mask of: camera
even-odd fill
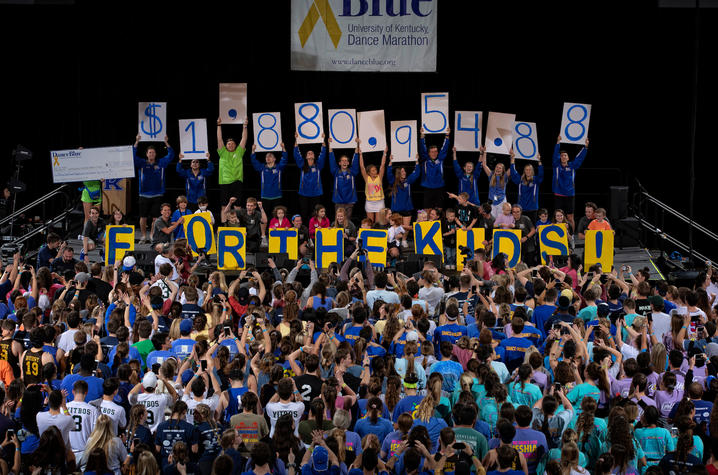
[[[308,265],[310,261],[310,257],[309,256],[305,256],[303,257],[302,258],[302,263]]]
[[[357,246],[358,254],[361,255],[367,255],[368,253],[369,252],[365,249],[364,248],[363,240],[360,238],[358,238],[357,241]]]
[[[226,337],[228,337],[230,334],[230,325],[226,323],[225,323],[223,327],[224,335]]]
[[[696,367],[700,368],[704,366],[706,362],[706,357],[702,354],[698,354],[700,355],[696,355],[695,364]]]
[[[466,448],[466,444],[462,442],[456,442],[453,444],[453,448],[456,450],[463,450]]]

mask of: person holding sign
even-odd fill
[[[308,150],[303,158],[297,142],[298,134],[295,134],[294,156],[297,166],[301,169],[299,190],[300,212],[303,217],[311,217],[313,215],[315,207],[319,204],[323,192],[320,172],[324,165],[326,157],[326,148],[323,141],[322,146],[318,159],[316,158],[313,150]],[[321,138],[324,140],[324,133]]]
[[[427,148],[425,141],[424,129],[421,127],[420,134],[419,148],[420,154],[420,163],[422,171],[421,186],[425,188],[424,197],[424,208],[429,208],[442,205],[444,198],[444,193],[443,162],[446,157],[448,149],[450,133],[450,129],[447,127],[445,138],[440,151],[436,145],[432,145]]]
[[[519,187],[518,194],[518,202],[525,216],[529,217],[532,223],[537,220],[539,191],[539,185],[543,182],[544,172],[543,166],[540,161],[540,154],[536,154],[539,161],[538,170],[538,175],[534,175],[534,169],[531,163],[525,165],[523,174],[519,175],[515,166],[515,156],[511,156],[510,176],[513,182]]]
[[[402,225],[407,229],[411,229],[411,219],[414,208],[411,196],[411,186],[419,178],[421,171],[421,167],[417,165],[408,177],[405,166],[392,169],[393,155],[390,155],[389,160],[387,180],[391,188],[390,194],[391,198],[390,210],[402,216]]]
[[[357,159],[360,152],[359,145],[359,138],[356,139],[357,146],[350,166],[349,157],[344,154],[340,156],[338,167],[332,148],[332,139],[330,136],[328,140],[329,146],[329,165],[332,176],[334,176],[334,190],[332,199],[335,204],[337,209],[341,206],[344,210],[347,221],[351,219],[353,207],[357,200],[355,178],[359,171],[359,160]]]
[[[248,127],[248,119],[245,118],[239,147],[233,138],[227,138],[226,144],[223,138],[221,127],[221,118],[217,118],[217,134],[219,161],[219,183],[221,195],[220,201],[221,207],[228,203],[231,197],[235,197],[241,200],[243,176],[243,159],[247,139]]]
[[[137,147],[141,138],[138,133],[133,149],[134,165],[139,174],[139,206],[141,237],[140,243],[147,243],[147,218],[152,219],[153,224],[161,210],[162,199],[165,191],[165,168],[174,160],[174,151],[168,142],[168,137],[163,138],[168,153],[157,162],[157,151],[154,145],[148,146],[146,152],[146,160],[139,157],[137,153]]]
[[[191,160],[189,169],[182,168],[182,161],[184,155],[180,154],[180,160],[177,164],[176,169],[176,173],[181,177],[185,179],[185,194],[189,207],[192,211],[196,210],[198,206],[197,202],[198,198],[207,195],[206,186],[206,178],[212,175],[215,169],[214,165],[209,159],[209,153],[207,153],[206,168],[201,168],[201,161],[198,159]]]
[[[485,172],[489,178],[489,199],[492,204],[492,210],[491,214],[495,219],[499,217],[503,209],[503,205],[506,201],[506,186],[511,174],[511,170],[506,171],[504,163],[499,162],[496,164],[493,173],[486,164],[486,156],[485,147],[482,146],[480,150],[480,156],[481,163]],[[513,161],[514,158],[514,152],[512,147],[510,151],[510,156]]]
[[[567,152],[559,147],[563,138],[559,135],[555,146],[552,163],[554,174],[552,188],[555,198],[555,208],[565,210],[567,221],[571,224],[571,228],[575,228],[574,219],[575,195],[575,172],[582,164],[586,157],[590,139],[586,138],[585,145],[576,156],[574,160],[569,162],[569,156]]]
[[[363,153],[359,150],[359,160],[361,173],[366,183],[365,188],[366,199],[365,208],[368,218],[376,222],[377,214],[385,207],[382,181],[385,171],[385,166],[388,150],[387,146],[383,153],[379,170],[374,164],[370,165],[366,169],[364,164]]]
[[[453,146],[453,165],[455,173],[459,181],[459,188],[457,194],[459,194],[466,192],[469,196],[469,202],[477,206],[481,204],[478,193],[478,181],[481,171],[481,167],[475,167],[473,162],[467,161],[462,169],[459,165],[456,154],[457,149]]]
[[[282,151],[282,155],[279,163],[277,164],[275,155],[271,152],[267,152],[265,156],[265,165],[258,161],[256,157],[256,144],[252,145],[251,161],[254,169],[261,174],[261,185],[260,196],[267,208],[271,210],[280,204],[279,201],[282,197],[281,183],[282,173],[287,164],[288,158],[283,141],[281,144]]]

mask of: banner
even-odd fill
[[[465,247],[473,251],[477,249],[485,247],[483,243],[485,240],[485,230],[482,226],[481,228],[475,228],[468,230],[456,229],[456,259],[457,271],[463,270],[464,266],[464,255],[462,254],[461,247]]]
[[[390,127],[391,147],[390,152],[393,156],[393,162],[416,162],[418,154],[417,143],[417,127],[415,119],[414,121],[390,121]]]
[[[306,102],[304,103],[295,103],[295,120],[297,136],[297,144],[323,143],[323,123],[322,102]]]
[[[585,232],[584,253],[584,261],[583,266],[587,272],[589,267],[597,263],[601,264],[603,272],[609,272],[613,269],[614,249],[614,231],[610,230],[588,230]]]
[[[180,149],[183,156],[182,160],[204,159],[208,158],[207,154],[209,150],[208,146],[207,129],[206,119],[192,119],[190,120],[179,120],[180,142]]]
[[[244,270],[246,267],[246,228],[224,227],[219,227],[217,233],[217,268],[220,270]]]
[[[223,124],[242,124],[247,114],[247,83],[219,83],[219,115]]]
[[[565,143],[584,144],[588,134],[588,129],[590,118],[591,108],[591,104],[568,103],[564,103],[560,131],[561,143]]]
[[[482,143],[483,112],[479,111],[455,111],[454,142],[457,151],[479,151]]]
[[[331,263],[341,263],[344,259],[343,240],[344,236],[343,229],[339,228],[319,228],[316,230],[315,245],[315,267],[319,269],[327,269]]]
[[[414,223],[414,253],[424,255],[436,255],[441,256],[443,262],[443,240],[440,221],[429,221],[425,222],[418,222]]]
[[[356,148],[355,140],[357,135],[356,109],[328,109],[328,119],[329,137],[333,140],[332,148]]]
[[[138,102],[138,109],[139,114],[138,123],[138,135],[140,135],[140,141],[149,141],[162,142],[167,134],[166,127],[166,116],[167,102]]]
[[[105,266],[114,266],[115,263],[122,260],[127,251],[134,251],[134,239],[135,235],[134,226],[130,225],[109,225],[106,227],[105,242]]]
[[[298,259],[298,231],[295,227],[288,229],[269,229],[268,250],[269,254],[288,253],[288,258],[294,260]]]
[[[530,122],[516,122],[514,125],[514,138],[513,147],[515,154],[515,158],[520,159],[539,161],[538,153],[537,128],[536,123]]]
[[[290,35],[291,39],[291,70],[408,72],[435,72],[437,48],[437,18],[438,0],[403,0],[399,1],[359,0],[292,0],[291,5]]]
[[[499,253],[503,253],[507,255],[507,259],[506,264],[507,268],[514,268],[521,260],[521,230],[505,229],[497,229],[493,231],[493,251],[492,258],[496,257]]]
[[[384,151],[386,146],[385,119],[383,109],[374,111],[358,112],[358,130],[360,141],[360,147],[362,152]]]
[[[513,130],[515,119],[515,114],[510,114],[493,112],[489,112],[486,131],[486,141],[485,146],[487,152],[508,155],[513,142]]]
[[[106,179],[135,178],[135,173],[132,146],[121,146],[117,147],[89,148],[70,150],[51,151],[51,163],[54,183],[60,183],[77,182]]]
[[[198,256],[200,251],[210,254],[216,253],[216,246],[212,223],[212,215],[209,211],[185,216],[182,225],[190,247],[192,251],[193,256]]]
[[[554,223],[556,224],[542,225],[538,227],[539,246],[542,264],[547,265],[549,260],[547,256],[565,256],[569,255],[568,240],[568,235],[567,228],[565,223]]]
[[[373,266],[386,267],[386,258],[388,246],[388,230],[370,229],[359,229],[357,240],[361,240],[363,248],[368,254],[359,256],[359,262],[365,262],[367,258]]]
[[[253,121],[254,143],[256,146],[256,151],[281,151],[281,116],[278,111],[273,113],[253,113]]]

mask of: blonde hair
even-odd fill
[[[441,393],[442,379],[437,378],[430,382],[427,388],[427,393],[423,400],[421,401],[416,410],[416,418],[424,422],[428,422],[434,414],[435,408],[440,401]]]
[[[579,462],[579,450],[577,444],[574,442],[568,442],[561,447],[561,457],[560,461],[561,471],[562,475],[568,475],[578,466]]]
[[[90,453],[97,448],[102,449],[105,453],[108,460],[110,459],[109,446],[112,441],[115,437],[111,419],[107,415],[103,414],[96,419],[95,426],[87,441],[85,448],[86,453]]]
[[[159,467],[154,456],[153,456],[151,452],[144,450],[146,451],[141,452],[138,458],[137,464],[136,475],[156,475],[160,472]]]
[[[177,340],[181,338],[180,328],[181,318],[177,318],[172,321],[169,332],[169,337],[172,341]]]

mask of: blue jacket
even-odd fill
[[[335,204],[352,204],[356,202],[357,198],[355,178],[359,172],[359,162],[357,153],[354,154],[351,164],[347,171],[342,171],[337,163],[333,152],[329,152],[329,165],[331,174],[334,176],[334,190],[332,199]]]
[[[281,183],[282,171],[287,166],[288,158],[286,151],[284,151],[279,162],[273,167],[269,167],[265,164],[258,161],[255,153],[251,153],[251,162],[255,170],[261,173],[261,191],[260,195],[262,199],[274,199],[282,197]]]
[[[449,142],[448,138],[445,138],[444,142],[439,152],[436,160],[430,160],[424,138],[421,138],[419,142],[420,161],[422,172],[421,185],[426,188],[434,189],[444,187],[443,170],[443,162],[447,154]]]
[[[575,171],[580,167],[586,156],[587,152],[587,148],[583,147],[574,160],[568,162],[566,167],[562,167],[560,161],[560,144],[556,144],[554,151],[552,163],[554,176],[553,179],[552,190],[554,194],[562,196],[575,196],[575,191],[574,187],[575,179]]]
[[[294,155],[296,163],[300,170],[300,183],[298,195],[309,197],[321,196],[323,193],[320,172],[324,165],[326,157],[326,147],[322,146],[320,154],[316,161],[314,166],[310,167],[308,171],[304,172],[304,159],[297,145],[294,148]]]
[[[465,192],[469,194],[469,202],[480,206],[480,201],[478,193],[478,182],[481,172],[481,165],[477,164],[475,167],[472,175],[467,175],[461,167],[459,166],[458,161],[454,160],[453,165],[455,173],[459,181],[459,186],[457,194]]]
[[[539,186],[542,182],[544,177],[544,172],[543,165],[539,164],[538,169],[538,173],[528,185],[523,183],[521,179],[521,175],[516,171],[515,164],[511,163],[511,179],[515,184],[519,185],[518,196],[518,203],[524,211],[531,211],[538,210]]]
[[[397,191],[391,195],[391,204],[390,209],[395,212],[402,211],[413,211],[414,208],[411,197],[411,185],[420,177],[421,167],[417,165],[412,173],[406,177],[406,179],[397,187]],[[389,185],[393,186],[395,179],[391,164],[388,164],[387,177]]]
[[[206,182],[205,178],[211,176],[213,173],[215,168],[213,162],[207,159],[207,168],[199,168],[199,173],[196,177],[191,169],[187,169],[183,168],[181,162],[177,162],[176,171],[179,176],[185,178],[186,182],[185,187],[185,194],[189,203],[196,204],[198,197],[207,196],[206,186]]]
[[[139,196],[149,198],[162,196],[165,191],[165,169],[171,162],[174,158],[174,152],[172,148],[168,146],[168,153],[153,165],[150,165],[147,160],[138,156],[136,147],[133,147],[134,164],[135,168],[139,173]]]
[[[492,180],[494,176],[493,171],[489,177],[489,194],[488,199],[495,205],[505,201],[506,197],[506,186],[509,180],[507,177],[504,181],[503,186],[501,184],[501,179],[496,179],[496,185],[492,187]]]

